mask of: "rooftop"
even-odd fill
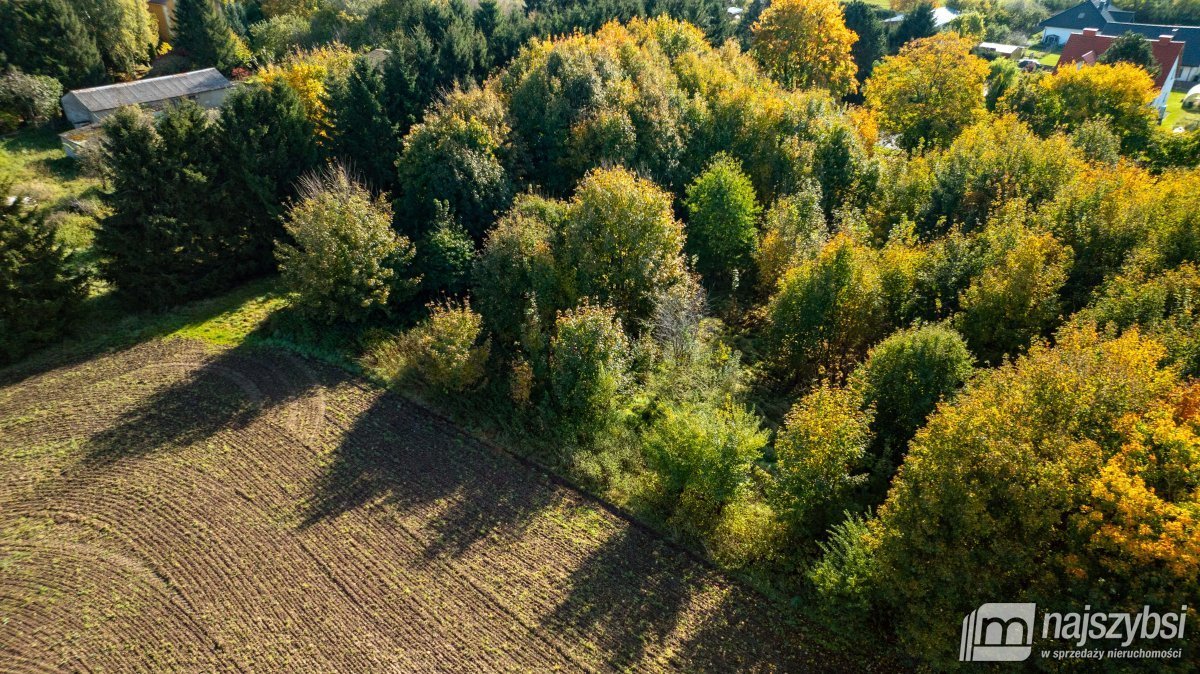
[[[1078,62],[1093,64],[1111,45],[1117,38],[1116,36],[1100,34],[1096,29],[1087,29],[1082,32],[1071,34],[1061,54],[1056,70],[1063,65]],[[1184,43],[1174,41],[1165,35],[1151,42],[1151,48],[1160,71],[1155,80],[1155,87],[1161,90],[1184,49]]]
[[[207,69],[125,83],[69,91],[68,96],[72,96],[93,113],[120,107],[173,99],[226,88],[232,86],[229,80],[214,68]]]

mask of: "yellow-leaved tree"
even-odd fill
[[[1142,67],[1120,61],[1113,64],[1097,64],[1093,66],[1060,68],[1053,76],[1043,78],[1041,82],[1048,96],[1057,102],[1056,109],[1060,111],[1059,121],[1071,131],[1089,120],[1106,116],[1112,129],[1122,139],[1122,149],[1127,152],[1143,149],[1156,120],[1155,110],[1148,105],[1155,97],[1154,81]]]
[[[857,35],[846,27],[840,7],[834,0],[776,0],[765,10],[753,27],[753,53],[769,72],[788,87],[817,87],[825,89],[838,96],[857,91],[855,76],[857,69],[851,54],[851,48],[857,40]]]
[[[922,146],[943,146],[953,140],[961,130],[977,119],[984,109],[984,85],[988,72],[987,62],[970,53],[972,42],[955,34],[945,33],[912,41],[901,48],[899,54],[885,58],[874,70],[865,87],[866,104],[877,113],[880,128],[886,133],[895,134],[900,145],[907,150]]]
[[[355,55],[343,45],[336,43],[290,54],[282,63],[268,65],[259,72],[258,77],[266,85],[280,80],[297,92],[310,118],[322,137],[327,136],[328,116],[326,89],[331,80],[345,77],[351,68]]]

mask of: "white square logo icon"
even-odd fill
[[[985,603],[963,619],[960,650],[960,661],[988,662],[1023,661],[1031,655],[1036,609],[1035,603]]]

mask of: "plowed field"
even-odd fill
[[[781,628],[768,603],[596,503],[405,401],[342,373],[280,352],[250,348],[224,350],[184,340],[157,342],[0,385],[0,672],[80,671],[478,672],[491,671],[824,671],[845,669],[807,628]]]

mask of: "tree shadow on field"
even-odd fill
[[[410,515],[430,528],[425,556],[460,555],[477,542],[486,539],[515,537],[534,516],[550,504],[556,494],[544,477],[512,458],[477,442],[450,423],[396,395],[383,394],[355,420],[335,450],[331,462],[317,482],[300,526],[305,528],[367,506],[386,505],[403,517]]]
[[[120,397],[129,393],[119,385],[126,384],[135,391],[142,386],[153,386],[157,379],[174,379],[179,369],[188,370],[184,377],[152,392],[86,442],[81,463],[86,468],[99,469],[123,459],[145,456],[159,450],[182,448],[206,440],[221,431],[242,430],[264,413],[310,394],[318,383],[309,371],[292,360],[263,348],[243,346],[214,353],[200,351],[201,347],[180,340],[145,345],[134,349],[130,356],[132,369],[119,375],[118,385],[109,394]],[[148,358],[139,358],[138,349],[155,350]]]
[[[637,669],[652,644],[661,643],[675,628],[686,609],[693,590],[694,561],[634,527],[624,527],[601,545],[571,574],[565,600],[542,622],[543,626],[556,631],[566,630],[592,642],[603,652],[609,665],[618,670]]]

